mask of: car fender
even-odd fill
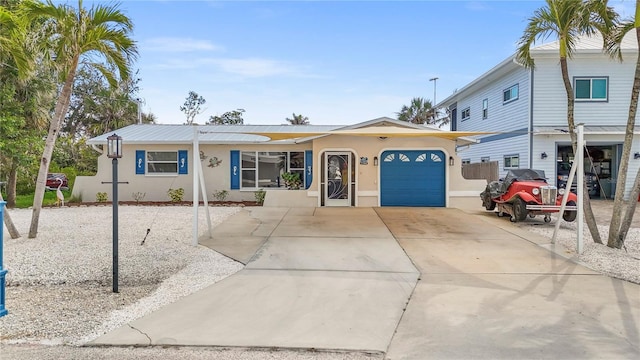
[[[537,202],[537,201],[534,196],[529,193],[525,192],[527,191],[522,191],[515,194],[511,197],[512,198],[508,201],[511,202],[515,201],[515,199],[520,198],[526,203],[528,203],[532,201]]]

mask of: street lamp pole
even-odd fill
[[[436,103],[436,86],[437,80],[440,78],[436,77],[432,77],[434,78],[430,78],[429,81],[433,81],[434,85],[434,90],[433,103],[433,107],[435,107]]]
[[[433,119],[432,119],[435,124],[437,115],[436,102],[436,85],[438,78],[439,77],[432,77],[434,78],[430,78],[429,81],[433,81],[434,85],[434,93],[432,106],[433,112],[432,110]]]
[[[112,271],[113,278],[112,282],[113,286],[113,292],[118,294],[118,214],[118,158],[122,158],[122,138],[114,133],[107,138],[107,156],[112,159],[112,172],[113,176],[112,181],[112,192],[113,224],[112,232],[113,236]]]

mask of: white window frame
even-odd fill
[[[503,91],[503,104],[506,104],[515,101],[519,99],[519,84],[515,84],[504,90]],[[509,93],[509,98],[505,100],[505,95]],[[516,95],[515,93],[515,97],[513,93],[515,89]]]
[[[285,164],[286,162],[285,172],[297,171],[302,173],[301,182],[302,186],[304,186],[306,173],[305,172],[305,163],[306,159],[304,150],[296,151],[276,151],[269,149],[271,151],[252,150],[248,151],[240,150],[240,190],[254,190],[262,188],[259,184],[260,175],[259,173],[260,153],[282,153],[286,154]],[[251,187],[243,185],[243,179],[242,175],[244,170],[250,170],[254,171],[254,182],[256,186]],[[299,168],[291,168],[291,153],[302,153],[303,159],[303,167]],[[242,156],[247,153],[252,153],[255,157],[255,167],[249,168],[243,166]],[[282,181],[280,187],[268,187],[269,190],[278,189],[287,189],[284,185],[284,181]]]
[[[467,107],[461,111],[461,121],[465,121],[469,119],[470,119],[470,107]]]
[[[482,102],[482,118],[483,120],[488,118],[488,98],[484,98]]]
[[[591,77],[573,77],[573,86],[574,98],[576,102],[608,102],[609,90],[609,77],[605,76],[595,76]],[[577,98],[577,82],[580,80],[589,80],[590,84],[590,89],[589,87],[590,93],[589,98]],[[593,80],[604,80],[606,88],[606,93],[604,98],[593,98]]]
[[[179,171],[179,154],[177,150],[164,150],[152,151],[148,150],[145,152],[146,164],[146,170],[145,175],[155,176],[178,175]],[[151,170],[151,164],[172,164],[175,163],[176,167],[176,172],[159,172]],[[175,161],[161,160],[150,160],[149,156],[152,153],[174,153],[176,159]]]
[[[481,163],[485,163],[490,162],[490,157],[488,156],[484,156],[486,157],[481,157]]]
[[[471,164],[471,159],[469,158],[465,158],[467,159],[461,159],[461,161],[462,165]]]
[[[519,169],[519,154],[511,154],[507,155],[504,155],[503,160],[503,164],[504,164],[503,168],[506,170],[511,169]],[[514,159],[516,159],[518,164],[516,166],[512,165]],[[509,165],[507,165],[507,160],[509,160]]]

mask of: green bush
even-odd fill
[[[293,190],[297,190],[301,188],[302,184],[302,182],[298,173],[294,173],[286,172],[281,175],[287,189]]]
[[[254,193],[256,203],[261,206],[263,205],[265,199],[266,193],[266,191],[262,189],[258,190]]]
[[[229,193],[227,190],[217,190],[213,192],[213,194],[214,198],[219,201],[225,201]]]
[[[170,188],[167,192],[172,202],[179,202],[183,201],[184,191],[184,189],[183,188],[173,189]]]
[[[106,192],[98,192],[96,195],[96,201],[99,202],[105,202],[107,201],[108,197]]]

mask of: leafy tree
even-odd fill
[[[206,100],[195,92],[194,91],[190,91],[187,97],[183,106],[180,106],[180,110],[185,113],[186,117],[186,124],[189,125],[193,124],[194,118],[202,112],[201,106],[205,104]]]
[[[523,35],[519,41],[516,56],[517,60],[526,67],[534,69],[535,65],[530,52],[531,47],[537,39],[553,36],[557,37],[559,42],[559,51],[561,72],[567,98],[567,120],[574,154],[583,149],[577,149],[577,135],[575,131],[574,110],[574,93],[569,75],[567,59],[572,57],[575,52],[575,44],[579,35],[592,35],[600,31],[605,39],[609,36],[617,21],[617,15],[614,10],[607,5],[608,0],[546,0],[546,6],[539,8],[529,20]],[[595,242],[602,243],[590,202],[588,193],[584,191],[583,201],[585,213],[585,220]]]
[[[287,121],[292,125],[309,125],[310,123],[308,117],[301,115],[297,115],[293,113],[291,118],[286,118],[286,122]]]
[[[434,124],[434,110],[430,101],[420,97],[416,97],[411,100],[410,106],[403,105],[400,112],[396,113],[398,117],[398,120],[404,121],[415,124]]]
[[[46,41],[41,42],[40,52],[25,57],[34,63],[37,56],[51,56],[54,60],[56,73],[59,77],[59,93],[55,106],[53,117],[50,121],[37,179],[29,238],[36,237],[45,188],[45,183],[56,140],[68,109],[78,65],[82,63],[95,67],[108,81],[114,87],[118,77],[125,80],[129,77],[131,63],[137,55],[137,48],[130,35],[134,26],[129,18],[120,11],[117,4],[110,5],[94,4],[88,9],[83,6],[83,1],[79,0],[77,8],[64,4],[56,5],[50,0],[45,3],[33,2],[25,2],[21,13],[28,24],[44,20],[46,25]],[[117,74],[111,71],[106,64],[117,70]]]
[[[631,191],[626,211],[623,219],[621,219],[624,202],[624,195],[627,178],[628,168],[634,134],[633,135],[636,120],[638,101],[640,90],[640,56],[636,54],[636,66],[633,84],[631,92],[628,117],[620,164],[618,172],[612,218],[610,223],[607,246],[615,248],[621,248],[623,244],[631,224],[637,203],[636,199],[638,198],[640,191],[640,170],[637,172],[633,187]],[[623,22],[608,40],[607,49],[613,56],[622,60],[621,44],[624,36],[634,30],[637,43],[640,44],[640,0],[636,0],[635,19]]]
[[[116,87],[110,86],[96,69],[86,66],[81,66],[78,71],[68,113],[61,131],[67,134],[72,134],[76,137],[93,137],[138,122],[138,95],[140,78],[133,76],[128,79],[119,81]]]
[[[236,125],[243,124],[244,122],[242,115],[245,111],[244,109],[238,109],[226,112],[220,116],[211,116],[206,124],[219,125]]]
[[[0,131],[2,137],[0,141],[0,178],[7,179],[7,207],[14,207],[20,173],[24,179],[34,179],[37,168],[37,152],[42,150],[41,141],[49,112],[52,107],[55,88],[46,59],[39,59],[36,67],[29,67],[15,61],[29,51],[33,51],[33,47],[41,32],[42,23],[32,24],[32,32],[28,33],[21,28],[20,19],[16,14],[22,1],[15,0],[0,0],[0,19],[2,25],[0,29],[0,64]],[[17,67],[23,68],[21,73]]]

